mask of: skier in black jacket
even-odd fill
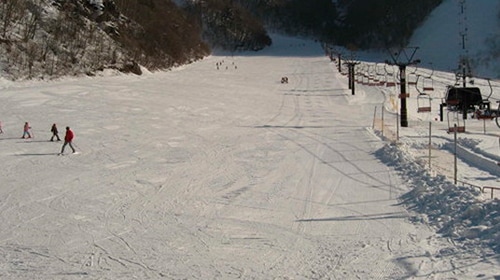
[[[58,138],[57,139],[57,141],[61,141],[58,135],[58,130],[56,125],[55,122],[52,126],[51,131],[53,135],[52,136],[50,140],[50,141],[54,141],[54,137]]]

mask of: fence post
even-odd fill
[[[383,106],[381,111],[382,121],[382,128],[381,132],[383,138],[384,136],[384,108]]]
[[[375,130],[376,115],[377,111],[377,106],[375,106],[374,113],[373,121],[372,125],[372,129]]]
[[[431,163],[432,153],[431,155],[432,147],[432,123],[433,122],[429,121],[429,136],[428,153],[429,169],[430,171],[431,169]]]
[[[455,186],[457,183],[457,148],[457,124],[454,124],[454,180]]]
[[[399,142],[399,135],[400,137],[399,130],[399,114],[396,114],[396,142]]]

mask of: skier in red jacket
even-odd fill
[[[60,155],[64,153],[65,146],[69,144],[70,148],[72,149],[73,153],[76,153],[76,151],[73,146],[72,143],[73,137],[74,139],[74,134],[72,130],[71,130],[69,126],[66,127],[66,132],[64,140],[66,140],[65,141],[62,147]]]

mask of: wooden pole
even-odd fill
[[[429,170],[431,170],[431,166],[432,150],[432,122],[429,122],[429,135],[428,152]]]
[[[457,183],[457,174],[458,170],[457,165],[457,124],[454,124],[454,180],[455,186]]]

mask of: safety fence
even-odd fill
[[[491,200],[495,198],[495,190],[500,192],[500,187],[484,186],[480,186],[472,184],[467,182],[461,181],[460,180],[457,182],[463,186],[469,186],[477,189],[481,191],[481,193],[486,193],[487,190],[489,190]],[[497,191],[497,195],[498,195],[498,193]]]

